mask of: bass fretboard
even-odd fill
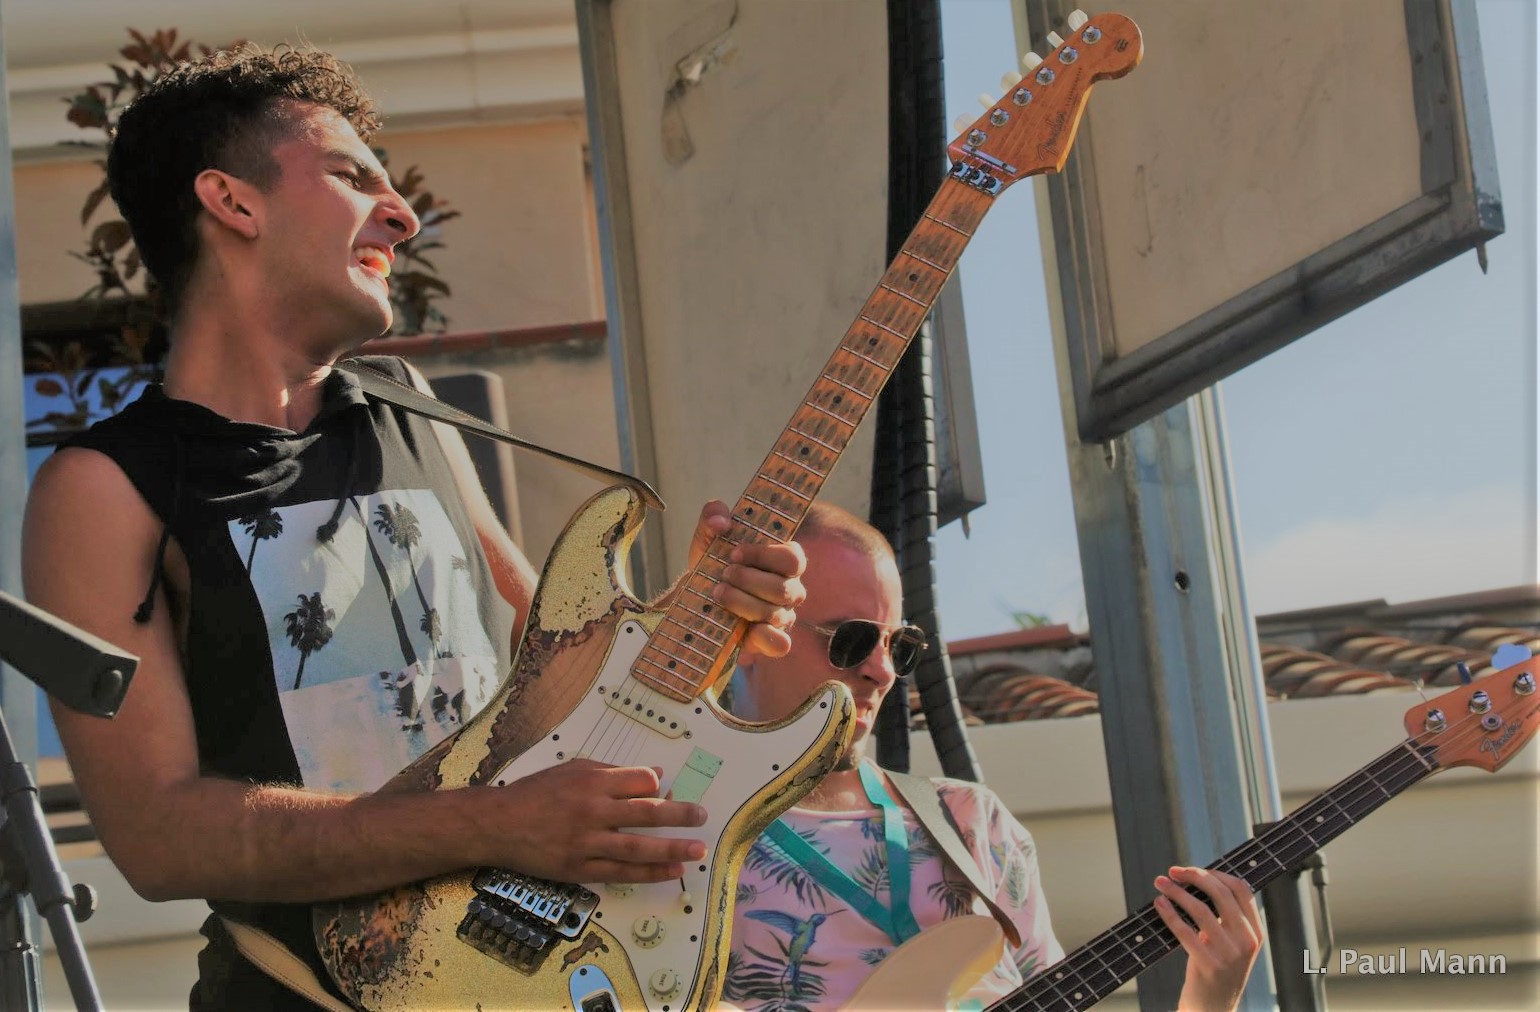
[[[1439,770],[1432,748],[1408,739],[1208,866],[1244,879],[1255,891],[1293,867],[1392,798]],[[1150,903],[1070,954],[991,1007],[989,1012],[1076,1012],[1090,1007],[1180,946]]]

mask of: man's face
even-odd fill
[[[828,655],[829,637],[813,627],[831,628],[848,619],[868,619],[890,627],[900,625],[902,606],[899,574],[891,558],[878,560],[838,540],[814,534],[800,540],[807,557],[807,568],[802,580],[807,593],[806,601],[797,611],[797,622],[791,631],[792,649],[782,658],[758,657],[743,679],[748,698],[735,702],[735,709],[746,718],[759,721],[777,720],[795,711],[824,681],[841,681],[850,688],[856,706],[856,728],[852,754],[859,756],[875,721],[878,708],[897,677],[887,648],[876,649],[857,666],[842,670],[831,665]]]
[[[392,321],[388,282],[394,246],[415,234],[421,225],[407,202],[393,189],[378,159],[342,116],[329,108],[290,102],[284,106],[295,122],[287,137],[276,144],[272,153],[280,171],[275,183],[260,196],[263,210],[259,240],[263,269],[275,311],[298,338],[322,349],[345,348],[386,332]]]

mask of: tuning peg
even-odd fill
[[[1470,684],[1472,680],[1472,674],[1467,665],[1463,662],[1457,662],[1456,667],[1462,684]]]
[[[1042,57],[1038,56],[1034,51],[1029,51],[1021,57],[1021,62],[1026,70],[1030,72],[1043,62]]]
[[[1063,39],[1056,32],[1049,32],[1047,35],[1047,40],[1052,47],[1057,48],[1063,44]]]
[[[980,93],[977,97],[978,101],[983,108],[988,109],[993,107],[996,100],[992,96],[987,93]]]
[[[1001,86],[1002,92],[1010,90],[1023,80],[1023,75],[1013,71],[1009,71],[1001,77]]]
[[[954,123],[954,128],[955,132],[960,133],[966,131],[974,121],[975,117],[972,117],[967,114],[961,114]]]
[[[1071,12],[1066,19],[1066,23],[1071,31],[1077,31],[1089,21],[1089,18],[1084,11],[1078,9]]]

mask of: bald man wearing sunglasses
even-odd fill
[[[900,580],[891,547],[877,530],[844,509],[816,502],[796,537],[807,557],[805,599],[791,633],[792,649],[779,659],[742,652],[731,692],[733,711],[748,720],[773,721],[789,715],[823,682],[836,679],[851,688],[857,724],[852,748],[835,770],[753,844],[739,880],[724,1000],[749,1012],[840,1009],[888,954],[913,935],[952,916],[990,913],[1012,925],[1019,939],[969,993],[966,1007],[984,1008],[1063,957],[1043,895],[1033,840],[994,793],[981,785],[943,778],[932,781],[950,826],[974,860],[973,876],[990,895],[984,902],[866,752],[878,708],[898,678],[914,669],[925,646],[923,633],[902,621]],[[1246,883],[1230,876],[1196,868],[1177,868],[1156,880],[1156,909],[1189,954],[1181,1010],[1233,1010],[1261,945],[1260,919]],[[1212,910],[1182,887],[1189,885],[1211,898]]]

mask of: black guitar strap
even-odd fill
[[[666,508],[658,494],[647,482],[628,474],[586,461],[523,439],[451,405],[425,394],[413,386],[401,382],[363,363],[355,361],[338,362],[336,368],[344,369],[358,381],[361,389],[368,395],[432,419],[533,452],[548,456],[602,481],[630,486],[648,506],[661,510]]]
[[[941,801],[936,785],[928,778],[885,770],[885,774],[903,800],[915,814],[916,818],[941,848],[943,852],[991,912],[1013,947],[1021,946],[1020,933],[1012,919],[994,899],[992,893],[985,887],[982,873],[963,841],[961,832],[950,812]]]

